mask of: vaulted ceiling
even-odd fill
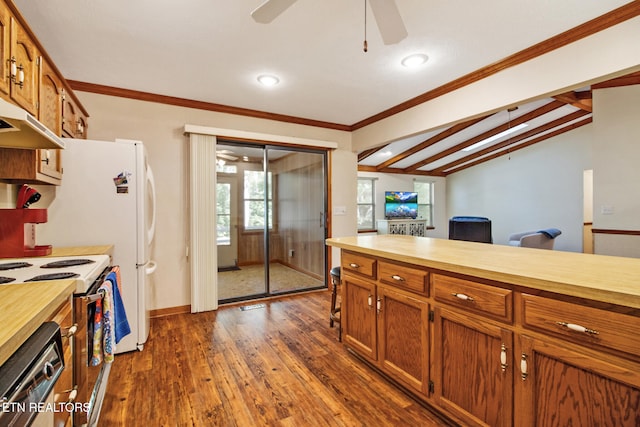
[[[358,154],[358,170],[363,171],[438,176],[445,176],[501,156],[509,155],[513,152],[585,125],[592,122],[592,88],[583,89],[557,95],[550,98],[544,98],[513,108],[459,123],[450,127],[445,127],[380,147],[364,151]],[[594,87],[600,88],[640,84],[640,71],[626,76],[601,83]]]
[[[249,15],[263,0],[188,0],[181,2],[150,0],[124,1],[48,0],[44,2],[13,0],[55,63],[76,90],[115,95],[281,121],[351,131],[384,118],[633,17],[640,15],[640,2],[625,0],[584,1],[488,0],[480,7],[471,7],[465,0],[395,0],[409,36],[398,43],[385,46],[365,0],[298,0],[268,25],[255,22]],[[358,154],[359,170],[444,176],[568,131],[591,122],[591,88],[587,87],[454,125],[396,141]],[[427,63],[413,70],[400,66],[400,60],[413,52],[428,55]],[[281,84],[270,88],[260,87],[255,78],[262,73],[277,74]],[[633,75],[619,84],[638,84],[638,75]],[[368,41],[367,53],[362,50],[364,38]],[[480,147],[473,145],[494,138]],[[504,130],[514,132],[498,137]]]

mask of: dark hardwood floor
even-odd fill
[[[214,312],[176,315],[153,319],[150,338],[143,351],[118,355],[113,364],[99,425],[104,427],[121,426],[431,426],[448,425],[372,370],[346,350],[337,340],[337,330],[329,328],[328,316],[330,295],[327,290],[273,300],[250,302],[245,305],[266,304],[262,307],[242,311],[238,305],[223,307]]]

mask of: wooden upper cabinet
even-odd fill
[[[10,67],[9,69],[10,59],[10,48],[11,26],[11,16],[5,4],[0,0],[0,97],[8,99],[10,90],[9,80]]]
[[[86,138],[87,126],[87,118],[71,96],[66,90],[63,95],[62,110],[62,132],[63,136],[73,138]]]
[[[41,57],[41,70],[39,90],[38,119],[42,123],[58,136],[62,135],[61,127],[63,86],[61,79],[49,63]],[[52,178],[61,180],[62,176],[62,150],[56,149],[49,150],[39,150],[38,168],[40,173]]]
[[[51,66],[48,61],[41,59],[41,71],[38,116],[40,122],[46,126],[58,136],[62,136],[62,106],[64,90],[62,80]]]
[[[39,60],[40,54],[36,44],[23,27],[13,16],[11,19],[11,43],[9,63],[9,70],[12,77],[10,92],[11,99],[34,116],[38,115],[37,107],[39,90]]]

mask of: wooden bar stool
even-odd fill
[[[330,271],[332,288],[331,293],[330,319],[330,327],[334,327],[334,323],[338,324],[339,337],[338,338],[341,342],[341,333],[342,329],[341,326],[340,311],[340,307],[336,308],[337,296],[337,290],[341,283],[341,271],[339,266],[335,266]]]

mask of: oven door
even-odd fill
[[[97,291],[110,269],[107,269],[89,289],[86,294],[74,296],[74,317],[78,326],[76,336],[74,354],[75,382],[78,388],[77,402],[86,403],[87,412],[75,412],[74,417],[74,425],[78,426],[85,425],[95,425],[99,414],[110,371],[110,364],[100,363],[94,367],[91,362],[93,354],[93,341],[95,329],[95,323],[96,303],[102,300],[103,295]]]

